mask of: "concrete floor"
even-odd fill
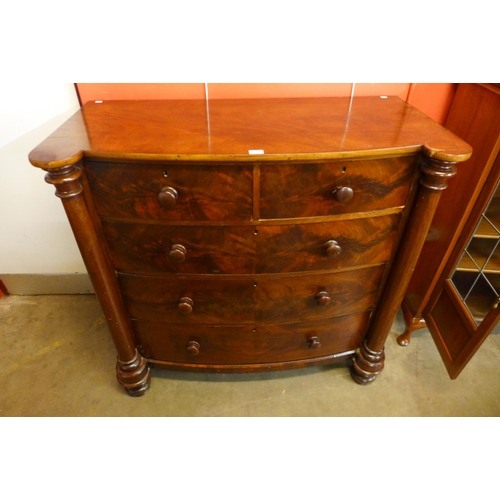
[[[396,337],[403,329],[402,317],[398,316],[387,342],[385,369],[373,384],[363,387],[353,382],[345,365],[340,365],[266,374],[196,374],[154,370],[150,391],[142,398],[130,398],[116,382],[114,370],[116,356],[113,344],[95,295],[45,295],[41,296],[7,296],[0,299],[0,351],[2,355],[0,374],[3,389],[0,393],[0,416],[305,416],[500,416],[500,334],[492,334],[456,381],[450,380],[428,330],[415,332],[410,346],[403,348],[396,344]]]

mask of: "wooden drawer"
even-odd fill
[[[237,226],[233,227],[217,226],[208,227],[172,226],[153,224],[141,224],[103,221],[103,229],[109,245],[112,260],[116,268],[121,271],[138,272],[153,272],[199,274],[249,274],[255,271],[255,241],[254,228],[250,226]]]
[[[256,277],[252,279],[230,279],[222,277],[191,278],[179,277],[168,278],[123,274],[118,277],[129,313],[132,318],[184,324],[245,324],[288,323],[322,319],[367,310],[374,306],[379,285],[385,265],[351,271],[295,277]]]
[[[253,191],[252,166],[244,165],[185,164],[179,165],[88,162],[84,165],[89,184],[93,193],[97,210],[102,217],[156,219],[177,221],[214,220],[252,220],[252,196]]]
[[[327,163],[283,165],[262,165],[260,177],[260,217],[264,219],[307,217],[365,212],[401,206],[405,204],[414,172],[414,156],[379,160],[364,160],[331,162]],[[353,197],[348,201],[339,196],[342,202],[337,201],[335,193],[341,188],[352,189]]]
[[[236,274],[273,273],[330,270],[385,262],[390,257],[395,241],[400,218],[399,214],[354,220],[297,225],[225,226],[200,227],[186,226],[174,226],[103,221],[104,232],[108,241],[112,260],[118,270],[127,272],[203,274]],[[178,254],[175,245],[183,245]]]
[[[254,317],[254,279],[221,279],[198,278],[186,279],[182,277],[168,278],[161,278],[124,274],[119,274],[118,277],[129,313],[134,318],[185,324],[194,323],[201,324],[205,323],[210,324],[224,323],[229,324],[246,324],[253,323]],[[185,298],[192,300],[192,311],[187,307]]]
[[[378,290],[385,266],[381,265],[357,270],[325,274],[280,278],[256,278],[255,297],[255,323],[285,323],[320,320],[355,312],[364,311],[374,306]]]
[[[178,325],[147,321],[132,321],[134,329],[142,354],[151,360],[177,362],[191,364],[222,364],[226,365],[283,362],[325,356],[353,350],[360,346],[365,333],[370,312],[334,318],[326,322],[315,322],[304,324],[254,327],[250,326],[236,326]],[[312,337],[318,337],[320,345],[315,343]]]
[[[386,216],[322,223],[295,225],[263,225],[258,228],[256,273],[270,273],[331,270],[350,267],[370,265],[387,261],[392,253],[401,217],[399,213]]]

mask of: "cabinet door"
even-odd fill
[[[476,206],[456,247],[450,260],[454,267],[447,266],[441,284],[431,298],[429,305],[424,312],[426,323],[437,345],[449,374],[452,379],[457,377],[498,322],[500,313],[500,154],[496,160],[490,175],[480,195]]]

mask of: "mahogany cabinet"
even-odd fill
[[[499,165],[500,137],[500,87],[490,84],[459,84],[445,127],[470,143],[474,150],[472,157],[463,164],[460,174],[443,194],[402,305],[407,328],[397,341],[402,345],[408,345],[413,330],[427,326],[434,338],[451,377],[455,379],[498,321],[494,310],[487,318],[485,313],[496,301],[491,302],[487,294],[496,294],[496,262],[500,257],[500,249],[495,246],[495,228],[500,227],[495,214]],[[478,294],[482,284],[485,288],[481,290],[487,295]]]
[[[357,384],[372,382],[384,367],[384,344],[408,284],[442,191],[456,172],[456,164],[469,158],[472,150],[468,144],[397,97],[382,97],[189,101],[109,101],[88,103],[30,154],[31,164],[47,171],[46,178],[61,199],[117,348],[117,378],[131,396],[144,395],[150,384],[150,368],[221,372],[279,371],[352,359],[351,373]]]

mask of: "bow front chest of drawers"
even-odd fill
[[[191,101],[106,101],[87,104],[29,155],[32,164],[47,171],[46,181],[53,184],[62,201],[118,351],[117,379],[132,396],[144,395],[150,383],[150,367],[219,372],[247,372],[298,368],[352,358],[351,375],[360,385],[370,383],[384,367],[384,345],[424,241],[441,192],[456,169],[455,165],[471,155],[470,146],[398,98],[361,97],[355,98],[276,99]]]

